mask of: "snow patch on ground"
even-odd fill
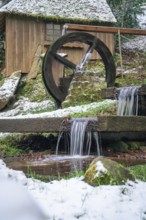
[[[97,187],[93,187],[84,182],[82,178],[74,178],[67,180],[53,181],[49,183],[45,183],[40,181],[25,177],[25,176],[22,172],[13,170],[6,167],[6,166],[2,160],[0,160],[0,182],[4,179],[9,182],[9,181],[13,181],[13,187],[17,187],[17,184],[19,184],[28,192],[29,196],[28,195],[29,202],[26,207],[21,204],[26,201],[23,197],[16,196],[15,199],[10,197],[12,193],[8,194],[9,198],[5,199],[5,200],[0,197],[0,204],[4,203],[3,204],[3,208],[7,208],[7,212],[13,215],[16,218],[10,219],[13,220],[33,220],[36,213],[40,213],[39,210],[43,210],[44,214],[47,216],[46,220],[74,220],[78,219],[85,220],[112,220],[121,220],[125,219],[134,220],[144,220],[146,217],[146,183],[141,181],[133,182],[129,182],[125,185],[117,186],[106,186],[102,185]],[[19,218],[17,218],[17,211],[15,216],[13,212],[7,203],[7,199],[11,200],[13,199],[13,206],[16,207],[15,204],[17,204],[19,209],[22,213],[27,212],[27,219],[19,215]],[[28,205],[30,207],[35,207],[33,215],[29,211]],[[9,183],[5,188],[5,194],[9,190]],[[1,220],[9,220],[9,219],[4,218]],[[34,200],[38,204],[34,205]],[[33,197],[30,200],[30,194]],[[41,207],[38,209],[36,209],[37,206]],[[0,186],[0,194],[2,189]],[[37,218],[40,219],[44,218]]]
[[[17,118],[26,118],[24,117],[31,118],[35,118],[42,117],[40,118],[47,117],[64,117],[68,116],[73,113],[76,113],[87,112],[91,109],[96,108],[98,108],[96,109],[108,106],[107,107],[111,105],[112,106],[117,103],[117,100],[105,100],[101,102],[95,102],[90,104],[77,106],[72,107],[72,106],[67,108],[55,110],[56,111],[47,112],[36,114],[28,113],[27,115],[23,115],[24,113],[24,112],[19,110],[23,107],[24,111],[30,110],[32,107],[33,106],[35,108],[41,107],[41,105],[48,104],[48,106],[50,102],[49,101],[45,101],[39,104],[40,103],[32,103],[28,101],[30,100],[24,99],[17,102],[16,105],[19,103],[18,107],[15,108],[6,112],[2,112],[0,113],[0,117],[5,118],[5,117],[9,117],[11,118],[17,115]],[[51,104],[52,106],[52,103]]]
[[[53,101],[49,100],[45,100],[41,102],[29,102],[31,101],[27,98],[23,97],[21,98],[17,101],[14,103],[13,108],[13,109],[1,112],[0,113],[0,117],[6,116],[5,117],[20,115],[25,115],[31,112],[31,114],[35,113],[36,112],[46,111],[50,111],[55,108],[55,105]]]
[[[142,8],[143,12],[143,13],[137,16],[138,21],[139,23],[139,27],[140,25],[141,29],[146,29],[146,4],[143,4]]]
[[[13,76],[11,77],[10,77],[6,80],[5,81],[1,87],[0,88],[0,97],[1,101],[2,99],[6,99],[12,96],[13,96],[14,92],[16,89],[16,87],[20,79],[21,78]]]
[[[129,40],[125,43],[122,46],[123,49],[135,51],[134,50],[146,51],[146,36],[137,36],[134,38]],[[142,14],[137,16],[138,21],[139,25],[140,28],[142,29],[146,29],[146,5],[144,5],[143,7],[142,5],[143,12]]]
[[[142,51],[146,51],[146,36],[139,36],[135,37],[134,39],[132,39],[127,42],[123,44],[122,48],[128,50],[134,51],[137,50]]]

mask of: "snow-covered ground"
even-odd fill
[[[92,187],[83,181],[83,177],[77,178],[73,178],[68,180],[54,181],[46,183],[26,177],[21,171],[17,171],[7,168],[3,161],[0,159],[0,220],[5,220],[74,220],[78,219],[85,220],[146,220],[146,183],[141,181],[133,182],[129,182],[125,185],[117,186],[106,186]],[[44,213],[46,217],[42,217]]]
[[[16,106],[17,107],[11,110],[0,112],[0,117],[4,118],[5,117],[26,118],[25,117],[29,118],[46,117],[65,117],[70,115],[71,114],[76,113],[87,112],[92,109],[94,108],[101,109],[107,107],[108,109],[111,105],[112,106],[118,102],[115,100],[105,100],[101,102],[95,102],[90,104],[77,106],[72,106],[67,108],[55,110],[53,111],[36,114],[32,113],[28,113],[26,114],[27,111],[32,109],[33,110],[40,109],[41,111],[42,107],[44,110],[44,105],[49,107],[49,103],[51,109],[52,103],[51,101],[44,101],[40,103],[37,103],[31,102],[27,99],[22,99],[15,104]]]
[[[133,51],[135,50],[146,51],[146,36],[135,36],[134,38],[129,40],[125,43],[123,44],[122,48],[125,49],[131,50]],[[144,4],[142,8],[143,9],[143,13],[142,14],[137,16],[139,24],[139,27],[142,29],[146,29],[146,4]]]

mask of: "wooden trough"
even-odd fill
[[[109,88],[105,88],[101,90],[101,97],[104,99],[115,99],[115,97],[117,97],[119,93],[121,88],[111,87]],[[141,96],[146,96],[146,84],[144,84],[139,88],[138,92],[138,95]]]
[[[139,86],[138,93],[138,115],[141,116],[146,116],[146,84],[142,85],[140,88]],[[111,88],[106,88],[101,90],[101,97],[104,99],[118,99],[118,98],[120,91],[123,88],[109,87]]]
[[[19,118],[13,117],[15,118],[0,118],[0,132],[22,133],[39,132],[59,132],[61,131],[63,127],[63,122],[67,119],[63,118]],[[124,132],[146,132],[146,117],[144,116],[98,116],[96,121],[91,118],[91,120],[89,120],[89,126],[93,126],[92,130],[94,131],[107,132],[117,132],[115,133]],[[67,121],[64,130],[66,131],[70,129],[70,126],[67,126]]]

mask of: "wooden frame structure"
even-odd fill
[[[40,132],[58,132],[62,131],[62,124],[65,119],[66,118],[22,118],[12,117],[10,118],[0,118],[0,132],[22,133],[26,133],[35,132],[35,133]],[[111,132],[119,133],[122,132],[145,132],[146,130],[146,117],[144,116],[97,116],[96,126],[95,127],[95,131],[112,133]],[[64,131],[69,131],[70,127],[66,126]],[[90,121],[89,119],[89,123],[93,121],[92,117]],[[95,124],[95,119],[94,122]]]
[[[146,30],[139,29],[127,28],[111,27],[96,26],[82,25],[74,24],[70,24],[66,23],[64,26],[64,27],[66,30],[79,31],[95,32],[102,33],[110,33],[115,34],[119,32],[120,32],[120,34],[138,35],[146,35]]]

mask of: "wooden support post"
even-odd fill
[[[119,50],[120,59],[121,69],[121,75],[123,79],[123,65],[122,55],[122,51],[121,47],[122,49],[121,42],[121,38],[120,29],[118,29],[118,36]]]

